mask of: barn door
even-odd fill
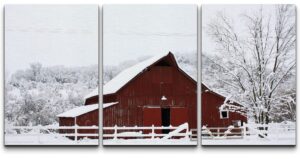
[[[170,114],[171,118],[170,123],[172,126],[178,126],[184,123],[187,123],[188,121],[188,109],[185,107],[172,107],[170,110]]]
[[[147,127],[148,126],[153,126],[151,125],[157,126],[161,126],[162,121],[161,116],[161,108],[159,107],[144,107],[143,110],[143,125]],[[144,133],[149,133],[152,131],[148,130],[144,130]],[[162,131],[160,130],[156,130],[155,133],[159,133]]]
[[[161,108],[161,112],[162,126],[167,127],[171,126],[170,125],[170,108]],[[167,129],[163,129],[165,130],[162,130],[163,135],[164,134],[167,134],[171,131]]]

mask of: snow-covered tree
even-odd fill
[[[5,84],[5,120],[14,125],[20,125],[24,126],[29,125],[46,125],[56,123],[57,119],[56,115],[63,112],[84,104],[84,96],[88,94],[91,91],[98,87],[98,66],[80,67],[76,67],[70,68],[61,66],[45,67],[38,63],[34,63],[27,69],[18,71],[7,77],[8,77]]]
[[[242,103],[245,107],[248,116],[253,118],[256,123],[264,124],[268,124],[272,117],[276,117],[279,113],[288,112],[294,119],[295,96],[295,69],[296,62],[295,53],[296,30],[295,19],[295,7],[292,5],[274,5],[276,14],[268,14],[263,7],[249,14],[242,15],[238,20],[238,24],[247,27],[247,31],[241,31],[235,27],[234,21],[221,12],[207,26],[207,34],[211,37],[215,44],[217,53],[213,57],[208,55],[206,60],[210,62],[211,70],[211,74],[223,83],[225,91],[233,98]]]

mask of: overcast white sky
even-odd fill
[[[213,20],[217,17],[218,12],[222,12],[223,13],[233,21],[233,25],[235,30],[240,34],[247,32],[247,28],[245,26],[245,22],[241,17],[245,14],[255,14],[253,13],[258,12],[261,7],[263,7],[263,13],[267,15],[275,15],[275,5],[202,5],[202,51],[206,54],[215,54],[219,53],[215,51],[216,47],[214,41],[212,41],[210,36],[207,33],[207,25]],[[271,21],[271,25],[272,27],[272,23]]]
[[[103,49],[104,65],[113,65],[128,60],[135,59],[142,56],[151,56],[164,53],[169,51],[174,52],[190,52],[194,51],[196,54],[197,48],[197,5],[104,5],[103,10],[103,31],[104,35],[103,40]]]
[[[5,65],[6,71],[11,73],[19,69],[23,69],[28,68],[30,63],[39,62],[46,66],[60,65],[69,66],[84,66],[98,63],[98,5],[5,5]]]

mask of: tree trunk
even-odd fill
[[[269,116],[267,112],[261,112],[259,116],[259,121],[256,123],[260,124],[262,124],[258,126],[257,129],[259,133],[258,134],[259,137],[264,138],[268,136],[268,126],[267,126],[269,123]]]

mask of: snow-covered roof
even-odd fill
[[[160,59],[168,55],[170,53],[164,53],[166,54],[161,54],[153,57],[141,62],[134,65],[126,69],[121,72],[111,80],[103,86],[103,94],[112,94],[116,92],[133,78],[143,71],[143,70],[159,60]],[[98,89],[96,89],[86,96],[85,95],[85,99],[98,95]]]
[[[112,103],[107,103],[103,104],[103,108],[104,108],[112,106],[116,104],[118,104],[118,102],[110,102]]]
[[[170,53],[166,53],[164,54],[158,55],[141,62],[130,67],[121,72],[111,80],[107,83],[104,85],[103,92],[104,96],[106,94],[111,94],[115,93],[121,88],[125,85],[132,79],[140,73],[146,68],[169,54]]]
[[[70,110],[66,112],[62,113],[56,116],[59,117],[76,117],[84,114],[95,110],[99,108],[98,104],[94,104],[92,105],[80,106]]]

